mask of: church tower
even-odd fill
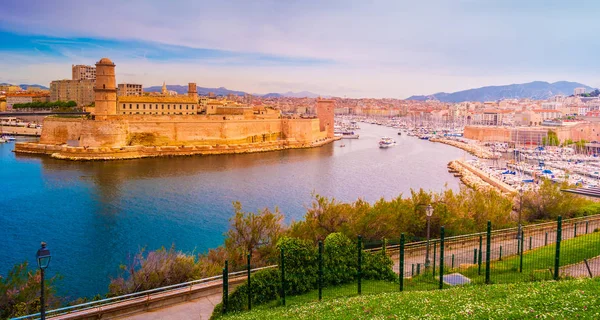
[[[117,103],[117,92],[115,74],[115,65],[109,58],[103,58],[96,63],[96,80],[94,89],[95,95],[95,116],[97,120],[105,120],[107,116],[116,115]]]
[[[163,82],[163,85],[161,90],[161,94],[164,96],[166,96],[168,92],[167,91],[166,82]]]

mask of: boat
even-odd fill
[[[394,145],[395,144],[394,140],[388,137],[382,137],[379,142],[379,147],[382,148],[387,148]]]
[[[341,133],[341,138],[344,139],[358,139],[359,137],[359,135],[354,133],[353,131],[345,131]]]
[[[5,140],[5,142],[11,141],[15,141],[16,139],[15,137],[6,135],[4,135],[0,138],[3,140]]]
[[[4,143],[7,141],[2,138],[0,138],[0,143]]]
[[[345,144],[341,144],[340,147],[345,147]]]
[[[397,134],[399,135],[402,135],[402,132],[400,131],[399,130]]]

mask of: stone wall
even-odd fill
[[[234,145],[272,141],[287,140],[300,143],[309,143],[325,139],[328,132],[319,131],[319,119],[278,119],[232,120],[217,120],[213,117],[202,117],[194,115],[184,116],[156,115],[158,116],[113,116],[101,121],[49,117],[45,119],[40,144],[63,144],[67,143],[71,146],[92,147],[119,147],[132,145],[155,146],[208,145],[217,145],[221,144]]]
[[[81,124],[86,120],[80,119],[75,119],[52,117],[46,117],[43,122],[42,132],[40,140],[40,143],[45,144],[64,144],[70,141],[78,141],[81,135]]]

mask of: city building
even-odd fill
[[[580,95],[586,93],[586,88],[582,87],[579,87],[574,89],[574,95]]]
[[[118,84],[117,95],[120,96],[141,96],[143,95],[143,91],[142,84],[120,83],[122,84]]]
[[[72,80],[95,80],[96,78],[96,69],[94,66],[84,65],[72,65]]]
[[[8,110],[12,109],[12,106],[16,104],[22,104],[36,102],[49,102],[49,94],[45,93],[10,93],[6,95],[6,107]]]
[[[78,106],[87,106],[94,102],[94,88],[95,80],[89,79],[85,80],[55,80],[50,83],[50,101],[75,101]]]

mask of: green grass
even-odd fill
[[[493,261],[490,266],[490,279],[492,283],[509,283],[529,281],[551,280],[553,277],[550,271],[554,272],[556,245],[553,244],[546,246],[523,252],[523,273],[519,272],[520,257],[517,255],[505,258],[501,261]],[[600,255],[600,233],[586,234],[573,239],[565,240],[561,242],[560,266],[563,266],[581,262],[585,259],[589,259]],[[478,266],[472,267],[465,270],[450,270],[450,272],[456,271],[468,277],[476,284],[481,284],[485,282],[485,262],[483,262],[481,275],[478,275]]]
[[[326,300],[275,308],[228,315],[226,319],[409,319],[534,319],[538,318],[555,319],[600,319],[600,279],[572,280],[478,286],[429,291],[384,293]]]

